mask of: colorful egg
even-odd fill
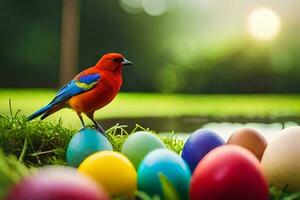
[[[7,200],[71,200],[107,200],[109,199],[108,195],[104,189],[99,185],[91,179],[77,172],[74,168],[64,167],[60,167],[45,167],[39,170],[34,174],[30,176],[26,177],[12,189],[6,199]]]
[[[191,135],[186,142],[183,148],[181,156],[186,161],[190,168],[192,172],[193,172],[195,168],[201,159],[209,152],[213,149],[219,146],[224,144],[225,142],[219,135],[212,131],[205,129],[199,129],[192,133]]]
[[[162,199],[166,199],[164,195],[162,182],[160,176],[163,175],[174,189],[177,193],[179,199],[185,200],[188,199],[188,194],[190,182],[191,174],[189,169],[183,159],[174,152],[166,149],[158,149],[149,153],[144,159],[140,165],[138,172],[138,190],[144,191],[151,196],[155,195],[159,195]]]
[[[90,155],[96,152],[106,150],[113,150],[113,148],[111,144],[107,138],[103,135],[94,129],[87,128],[81,130],[73,136],[68,146],[66,155],[66,159],[69,166],[78,167],[83,160]]]
[[[192,177],[191,183],[190,194],[191,200],[221,200],[225,199],[232,200],[269,200],[268,191],[268,186],[259,162],[257,158],[250,152],[244,148],[234,145],[223,145],[213,150],[204,157],[197,166]]]
[[[260,160],[262,160],[261,159],[266,147],[267,147],[267,142],[265,138],[260,133],[255,130],[248,128],[242,128],[233,133],[230,137],[227,142],[227,144],[233,144],[241,146],[247,149],[251,152]]]
[[[269,184],[277,186],[279,189],[283,189],[286,185],[288,190],[293,191],[300,191],[300,166],[299,162],[300,154],[300,126],[296,126],[294,127],[286,128],[271,141],[267,147],[261,161],[262,166],[265,173],[269,182]]]
[[[161,148],[165,148],[165,144],[161,141],[159,137],[149,132],[145,131],[140,131],[135,133],[134,133],[127,138],[122,147],[121,152],[132,162],[136,169],[138,169],[138,167],[141,162],[146,155],[150,152],[155,149]]]
[[[137,176],[136,171],[134,167],[130,161],[123,155],[117,152],[111,151],[102,151],[91,155],[84,160],[78,168],[79,172],[91,177],[106,189],[111,197],[116,197],[123,196],[132,197],[135,190],[137,186]]]

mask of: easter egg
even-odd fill
[[[300,164],[299,160],[300,156],[300,126],[296,126],[294,127],[286,128],[280,133],[270,142],[265,151],[261,161],[262,166],[265,173],[270,184],[276,186],[281,189],[287,186],[287,190],[292,191],[300,191]]]
[[[12,188],[7,197],[6,200],[71,200],[107,200],[109,199],[108,195],[104,189],[99,185],[91,179],[77,172],[76,169],[67,167],[60,167],[56,166],[54,167],[46,167],[42,168],[32,175],[27,177],[20,181],[17,185]]]
[[[106,189],[112,198],[113,197],[124,196],[131,197],[136,189],[137,185],[137,176],[136,171],[134,167],[130,161],[125,156],[120,153],[112,151],[102,151],[93,154],[86,158],[79,166],[78,171],[92,178],[96,181]]]
[[[186,161],[190,168],[192,172],[193,172],[195,168],[201,159],[209,152],[213,149],[219,146],[224,144],[225,142],[219,135],[212,131],[205,129],[199,129],[192,133],[190,137],[189,137],[184,145],[181,156]]]
[[[191,200],[244,200],[269,200],[268,191],[268,187],[266,179],[263,174],[259,161],[250,151],[236,145],[223,145],[209,152],[200,162],[197,166],[192,177],[191,183],[190,194]]]
[[[160,176],[163,175],[178,194],[179,199],[183,200],[188,199],[188,194],[190,182],[191,175],[190,171],[188,167],[182,158],[174,152],[167,149],[156,149],[148,154],[144,159],[140,165],[138,171],[138,190],[143,191],[151,196],[155,195],[159,195],[163,200],[164,198],[163,187]]]
[[[132,162],[137,170],[140,163],[147,154],[153,150],[159,148],[165,148],[165,144],[161,141],[159,137],[149,132],[145,131],[141,131],[134,133],[129,136],[124,143],[122,147],[121,152]]]
[[[267,142],[265,138],[257,131],[249,128],[242,128],[233,133],[230,137],[227,142],[227,144],[233,144],[241,146],[247,149],[251,152],[260,160],[262,160],[261,159],[266,147],[267,147]]]
[[[69,166],[78,167],[81,162],[87,157],[92,154],[99,151],[108,150],[113,150],[113,148],[111,144],[107,138],[103,135],[94,129],[87,128],[81,130],[73,136],[67,148],[66,159]]]

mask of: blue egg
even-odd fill
[[[148,153],[140,165],[138,169],[138,190],[143,191],[151,196],[155,195],[159,195],[161,199],[165,199],[164,198],[163,190],[160,175],[163,175],[173,187],[177,194],[179,198],[183,200],[188,199],[189,190],[191,175],[189,168],[182,158],[174,152],[167,149],[157,149]]]
[[[103,135],[97,131],[93,129],[86,128],[81,130],[73,136],[68,146],[66,155],[66,159],[69,166],[78,167],[83,160],[90,155],[96,152],[106,150],[113,150],[113,148],[111,144],[107,138]]]
[[[225,142],[219,135],[212,131],[205,129],[199,129],[194,132],[191,135],[186,142],[183,149],[181,154],[182,158],[186,161],[189,166],[191,171],[193,172],[197,165],[204,156],[213,149],[221,145],[225,144]]]

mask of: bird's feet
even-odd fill
[[[96,130],[102,134],[106,137],[107,137],[107,134],[106,133],[100,124],[97,123],[95,126]]]
[[[81,126],[83,127],[79,130],[82,131],[84,130],[88,127],[85,126]]]

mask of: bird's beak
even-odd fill
[[[132,62],[128,61],[129,60],[123,59],[125,60],[121,62],[122,64],[122,66],[132,65]]]

